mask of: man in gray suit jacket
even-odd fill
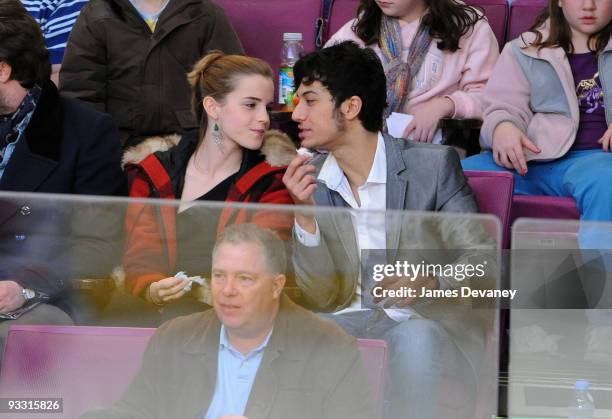
[[[382,66],[373,51],[360,48],[352,42],[344,42],[307,55],[294,66],[295,83],[300,101],[293,113],[293,119],[298,123],[303,148],[328,151],[315,157],[300,155],[288,166],[284,181],[296,204],[353,208],[370,211],[301,211],[296,213],[294,262],[297,282],[307,302],[316,310],[338,312],[329,316],[351,334],[360,337],[385,339],[390,347],[389,369],[391,378],[391,417],[423,419],[444,417],[473,418],[477,384],[476,365],[483,349],[483,327],[473,317],[469,306],[419,297],[422,290],[453,290],[459,285],[454,278],[425,274],[413,279],[394,277],[385,279],[381,284],[387,289],[414,288],[417,294],[408,298],[373,299],[360,271],[366,249],[390,249],[385,252],[386,262],[393,262],[398,255],[398,249],[412,249],[416,261],[421,260],[421,249],[451,249],[455,251],[430,253],[426,260],[465,262],[474,254],[464,250],[490,249],[494,243],[483,232],[482,226],[462,216],[392,212],[387,210],[404,210],[457,213],[478,212],[475,198],[461,169],[458,156],[452,148],[397,139],[382,133],[383,113],[386,103],[386,80]],[[383,304],[384,309],[363,310],[366,301]]]

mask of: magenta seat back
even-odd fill
[[[514,188],[514,176],[510,173],[504,172],[482,171],[464,171],[469,183],[476,197],[480,212],[497,216],[500,220],[502,231],[502,244],[505,249],[509,244],[509,233],[512,201]]]
[[[357,339],[358,347],[362,357],[367,375],[374,392],[373,395],[379,412],[382,412],[384,397],[384,388],[386,371],[387,349],[387,345],[384,340],[368,339]]]
[[[508,42],[518,37],[522,33],[528,30],[529,27],[534,23],[537,16],[546,8],[548,3],[547,0],[514,0],[511,5],[510,10],[510,14],[508,28],[506,38]]]
[[[284,32],[301,32],[303,36],[304,52],[314,51],[315,24],[320,12],[320,0],[214,0],[217,4],[224,8],[244,47],[246,54],[252,56],[260,58],[268,62],[274,70],[275,81],[277,85],[278,72]]]
[[[10,327],[0,373],[0,397],[63,397],[63,417],[75,418],[87,410],[109,407],[122,396],[141,366],[142,356],[150,338],[156,329],[150,328],[59,326],[33,326],[18,325]],[[387,345],[383,340],[358,339],[358,346],[374,391],[375,400],[382,404],[387,352]]]
[[[63,397],[63,417],[75,418],[85,411],[96,408],[108,407],[120,398],[139,369],[143,352],[155,329],[98,327],[58,326],[11,326],[0,371],[0,397]]]
[[[502,49],[506,40],[505,36],[506,34],[506,30],[509,14],[509,7],[506,0],[467,0],[466,3],[472,5],[482,7],[486,17],[497,39],[500,49]]]
[[[529,196],[515,195],[513,199],[511,222],[519,218],[535,218],[558,219],[572,219],[577,220],[581,217],[577,208],[575,200],[567,197],[545,196]]]
[[[329,27],[328,36],[330,37],[334,34],[347,22],[352,19],[356,18],[357,14],[357,9],[359,5],[359,0],[335,0],[332,9],[332,13],[329,22]]]

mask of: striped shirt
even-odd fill
[[[20,0],[27,10],[38,22],[44,35],[47,47],[50,51],[52,64],[61,64],[64,54],[70,32],[82,8],[88,0]]]

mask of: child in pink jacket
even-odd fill
[[[397,0],[389,1],[361,0],[356,19],[349,21],[327,42],[326,46],[343,41],[351,40],[374,49],[383,63],[387,77],[388,106],[386,115],[395,112],[411,114],[414,118],[404,133],[404,137],[411,135],[416,141],[431,142],[440,119],[447,117],[460,118],[482,118],[482,109],[479,97],[499,55],[499,48],[492,29],[480,13],[472,7],[450,0]]]
[[[583,220],[612,221],[612,157],[610,153],[612,134],[612,0],[550,0],[549,8],[540,16],[530,30],[506,45],[491,77],[483,95],[485,109],[481,137],[481,146],[492,151],[462,160],[464,170],[512,170],[515,174],[515,193],[526,195],[544,195],[567,196],[575,198]],[[586,243],[587,235],[581,235],[581,247],[600,247],[606,243]]]

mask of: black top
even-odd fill
[[[178,247],[177,260],[177,268],[185,272],[190,276],[199,275],[210,278],[211,260],[211,254],[216,238],[216,232],[222,208],[210,208],[204,205],[196,205],[177,214],[176,221],[177,243]],[[228,177],[205,194],[199,197],[196,201],[224,201],[238,174],[238,171]]]
[[[194,205],[176,216],[177,270],[186,272],[190,276],[196,275],[209,276],[211,264],[211,251],[215,241],[218,224],[222,208],[218,207],[213,208],[203,205]],[[196,151],[199,141],[199,133],[195,130],[184,132],[178,145],[168,150],[155,153],[171,180],[173,190],[177,199],[181,196],[183,191],[188,162],[192,155]],[[195,201],[225,201],[230,190],[242,176],[266,158],[257,150],[245,150],[240,168],[237,172],[225,179],[205,194],[200,197]],[[172,276],[177,272],[171,272]]]

